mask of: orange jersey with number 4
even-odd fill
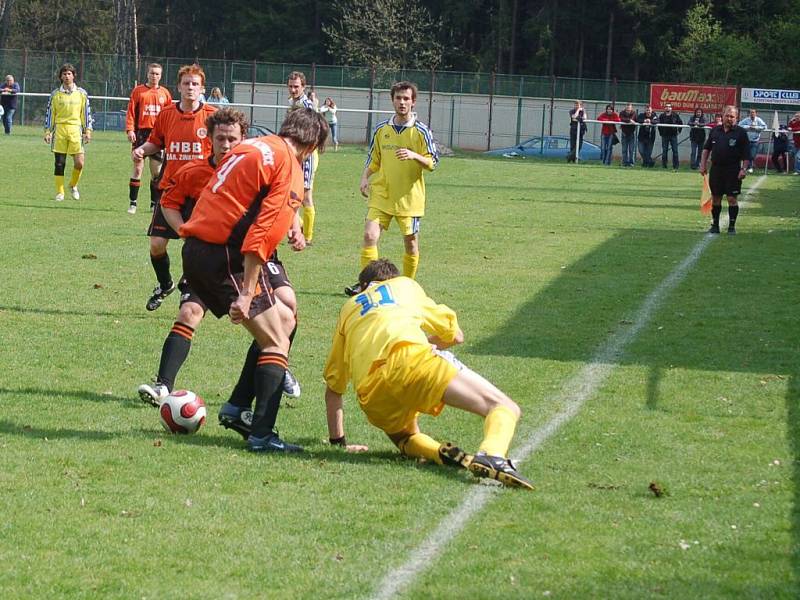
[[[242,253],[254,253],[265,262],[286,235],[293,221],[295,212],[303,200],[303,177],[302,168],[294,152],[283,139],[277,136],[266,136],[244,141],[225,155],[211,179],[201,193],[190,220],[179,229],[182,238],[194,237],[209,243],[231,246]]]

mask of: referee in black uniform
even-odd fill
[[[739,210],[736,198],[741,191],[741,185],[750,164],[749,155],[749,141],[746,131],[737,125],[738,112],[735,106],[726,106],[723,112],[723,124],[714,128],[705,143],[699,170],[703,176],[708,172],[707,163],[710,154],[713,167],[710,172],[709,183],[712,196],[712,224],[707,233],[720,234],[719,222],[723,194],[727,197],[729,218],[728,235],[736,234],[735,225]]]

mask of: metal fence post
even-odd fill
[[[450,128],[449,145],[451,149],[454,147],[454,134],[455,112],[455,95],[451,95],[450,123]]]
[[[257,64],[255,58],[253,61],[251,75],[251,93],[250,104],[255,104],[255,85],[257,73]],[[253,124],[254,114],[254,107],[250,106],[250,123]]]
[[[427,124],[429,128],[432,128],[432,116],[433,96],[435,84],[435,72],[433,68],[431,70],[430,84],[429,97],[429,102],[428,119]]]
[[[376,69],[374,65],[371,68],[371,72],[369,94],[368,107],[369,111],[373,111],[374,101],[374,91],[376,75]],[[367,119],[365,143],[369,144],[370,142],[372,126],[372,112],[368,112],[367,115]]]
[[[516,128],[516,140],[515,144],[519,145],[521,137],[521,129],[522,107],[522,98],[521,95],[518,99],[517,113]]]
[[[22,90],[24,91],[26,88],[27,68],[28,64],[28,51],[26,47],[23,51],[22,78]],[[25,124],[25,97],[21,98],[20,120],[20,124],[23,125]]]
[[[554,104],[554,100],[556,89],[556,79],[554,75],[551,80],[551,89],[550,108],[549,131],[549,135],[552,135],[553,131],[553,122]]]
[[[492,123],[493,113],[493,102],[495,83],[495,72],[493,69],[490,76],[489,99],[488,122],[488,128],[487,143],[486,150],[491,150]]]

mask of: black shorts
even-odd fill
[[[207,243],[195,238],[188,238],[183,246],[182,252],[184,276],[191,289],[217,318],[227,315],[231,305],[238,297],[242,285],[244,266],[244,258],[238,250],[227,246]],[[258,286],[251,303],[248,318],[252,318],[274,306],[276,302],[272,287],[263,269],[258,278]]]
[[[287,276],[284,266],[275,253],[270,258],[263,267],[266,272],[270,284],[273,289],[277,289],[281,287],[293,287]]]
[[[140,146],[147,142],[148,139],[152,130],[153,129],[140,129],[135,131],[136,141],[132,144],[132,148],[135,149]],[[163,160],[163,150],[161,150],[155,154],[149,156],[154,159],[160,162],[164,161]]]
[[[177,232],[175,232],[166,220],[161,210],[160,202],[157,202],[154,208],[151,222],[148,228],[147,235],[151,237],[159,237],[169,239],[177,239],[180,237]]]
[[[182,276],[178,284],[178,288],[180,292],[180,306],[187,302],[192,302],[201,306],[205,314],[207,309],[206,305],[198,295],[193,291],[186,278]]]
[[[712,196],[720,197],[721,196],[737,196],[741,193],[742,180],[738,178],[740,168],[738,165],[730,166],[714,166],[713,164],[709,174],[709,185]]]

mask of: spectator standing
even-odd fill
[[[659,123],[658,132],[661,137],[662,145],[662,166],[666,170],[668,159],[668,152],[671,147],[672,153],[672,161],[673,169],[677,171],[679,167],[678,142],[679,127],[664,127],[664,125],[682,125],[683,121],[677,113],[673,112],[671,104],[667,104],[663,113],[659,117]]]
[[[777,172],[788,172],[788,158],[789,144],[787,126],[782,123],[778,130],[772,133],[773,146],[772,161]]]
[[[585,111],[581,101],[575,101],[573,109],[569,111],[570,119],[570,148],[568,158],[568,162],[572,163],[576,162],[576,158],[579,154],[587,129],[587,127],[584,121],[585,117]],[[580,128],[580,141],[578,144],[578,132]]]
[[[615,112],[612,104],[606,106],[605,112],[598,115],[597,120],[603,122],[601,130],[601,159],[604,165],[610,165],[613,152],[614,138],[616,134],[616,127],[613,123],[621,122],[619,114]]]
[[[750,162],[748,156],[748,137],[745,129],[737,125],[738,112],[735,106],[726,106],[723,112],[723,124],[712,129],[704,146],[699,170],[702,175],[708,173],[708,161],[710,156],[712,167],[709,178],[709,185],[712,197],[712,224],[707,233],[720,234],[719,221],[721,210],[722,195],[727,197],[729,218],[728,235],[736,234],[735,226],[739,210],[737,197],[741,190],[742,181],[746,176]]]
[[[691,128],[690,133],[691,150],[690,165],[691,169],[696,170],[699,166],[703,147],[706,137],[706,133],[705,129],[706,121],[703,110],[699,107],[695,109],[693,116],[689,119],[688,124]]]
[[[788,130],[793,133],[793,148],[790,144],[789,150],[794,156],[794,170],[793,175],[800,175],[800,112],[796,112],[787,125]]]
[[[749,142],[749,154],[750,164],[749,173],[753,173],[753,166],[757,152],[758,146],[760,139],[761,132],[767,128],[766,123],[757,114],[756,109],[751,109],[748,116],[740,121],[739,126],[746,130]]]
[[[642,166],[648,168],[654,167],[655,163],[652,158],[652,152],[656,135],[656,128],[655,126],[658,122],[658,118],[650,105],[647,105],[644,112],[639,114],[636,120],[639,124],[638,139],[639,152],[642,159]]]
[[[219,87],[213,87],[207,102],[208,104],[225,105],[230,103],[228,99],[222,93]]]
[[[334,100],[330,97],[326,97],[322,106],[319,111],[325,118],[329,126],[331,138],[334,144],[335,151],[338,151],[339,140],[338,137],[338,129],[337,108]]]
[[[636,132],[637,113],[632,104],[628,103],[625,109],[619,113],[620,120],[623,124],[620,127],[621,131],[622,163],[622,167],[633,167],[635,164]]]
[[[6,135],[11,135],[13,117],[17,107],[17,96],[21,91],[19,84],[15,80],[13,75],[7,74],[5,78],[4,82],[0,88],[0,106],[3,110],[2,120],[4,129]]]

